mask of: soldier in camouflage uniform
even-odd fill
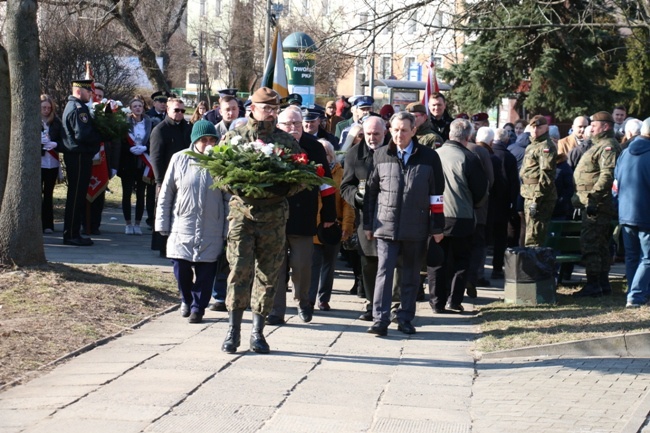
[[[611,293],[611,287],[608,276],[610,267],[610,259],[609,248],[612,232],[612,220],[616,218],[616,213],[611,192],[614,178],[614,170],[617,159],[621,152],[620,144],[614,139],[614,119],[610,113],[602,111],[592,115],[592,146],[581,158],[574,172],[574,180],[576,188],[576,192],[572,199],[573,206],[582,209],[582,219],[581,238],[582,258],[586,269],[587,283],[575,296],[598,296]]]
[[[418,143],[434,149],[440,147],[444,141],[433,129],[427,112],[427,108],[421,102],[416,102],[406,105],[406,111],[410,113],[415,117],[417,130],[416,135]]]
[[[298,192],[298,187],[273,186],[266,189],[278,196],[266,199],[255,199],[234,195],[230,201],[229,226],[227,249],[227,258],[231,268],[228,280],[226,306],[229,312],[229,329],[221,350],[233,354],[240,344],[241,334],[240,329],[244,310],[250,305],[253,313],[253,327],[250,340],[250,349],[259,353],[269,353],[269,347],[263,335],[265,319],[272,307],[275,292],[274,288],[283,259],[283,249],[285,238],[285,229],[289,211],[286,196]],[[251,113],[247,124],[225,134],[225,142],[240,135],[242,144],[261,140],[266,143],[272,143],[286,147],[292,152],[300,152],[298,145],[292,136],[276,127],[280,96],[270,88],[262,87],[252,95]]]
[[[524,206],[526,226],[525,246],[542,246],[545,242],[549,223],[557,197],[555,184],[556,158],[557,151],[555,146],[549,138],[548,131],[548,123],[545,117],[538,115],[532,118],[529,124],[531,128],[531,142],[526,148],[520,171],[521,184],[521,196],[525,199]]]

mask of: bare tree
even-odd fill
[[[45,0],[44,3],[60,8],[64,8],[68,14],[81,16],[93,22],[98,31],[111,24],[117,25],[121,30],[115,42],[115,47],[122,47],[139,58],[142,67],[153,86],[159,89],[169,90],[170,86],[163,72],[156,61],[156,51],[154,47],[158,48],[164,63],[170,61],[167,49],[172,36],[180,26],[187,6],[187,0],[174,1],[168,0],[153,3],[142,0],[98,0],[91,2],[71,0]],[[161,19],[153,21],[153,16]]]
[[[39,143],[40,125],[39,98],[39,49],[38,28],[36,24],[37,8],[36,0],[7,0],[6,36],[7,63],[9,68],[10,85],[10,106],[0,90],[0,112],[11,111],[8,164],[1,160],[0,165],[7,167],[7,178],[13,181],[6,183],[0,203],[0,263],[23,266],[45,263],[45,257],[40,224],[36,223],[40,218],[40,182],[35,181],[40,178],[40,147],[33,143]],[[0,144],[1,149],[6,144]]]

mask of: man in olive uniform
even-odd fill
[[[275,286],[284,257],[283,252],[286,236],[285,230],[289,212],[289,208],[286,196],[294,194],[301,188],[274,186],[266,189],[276,195],[271,198],[255,199],[239,196],[234,194],[230,202],[227,256],[231,269],[228,279],[226,306],[229,312],[229,329],[221,350],[228,353],[234,353],[240,344],[241,334],[240,329],[244,310],[250,305],[253,315],[253,327],[250,340],[250,350],[260,353],[269,353],[269,346],[264,337],[263,332],[266,317],[272,309],[275,291]],[[280,98],[276,91],[266,87],[261,87],[252,95],[251,113],[248,118],[248,123],[227,133],[224,140],[228,142],[235,137],[241,137],[239,143],[244,144],[258,140],[283,146],[293,153],[301,153],[300,148],[296,140],[289,134],[276,127]]]
[[[418,143],[434,149],[440,147],[444,141],[433,129],[425,105],[419,102],[414,102],[406,105],[406,111],[412,114],[415,118],[415,125],[417,128],[416,136]]]
[[[574,206],[582,209],[581,245],[582,255],[587,277],[587,283],[575,296],[598,296],[611,293],[611,288],[608,277],[610,266],[609,244],[611,239],[612,229],[611,221],[617,216],[612,199],[612,188],[614,177],[614,171],[617,159],[621,152],[621,148],[614,136],[614,118],[610,113],[602,111],[592,115],[592,146],[581,158],[574,172],[574,179],[576,192],[572,200]]]
[[[535,115],[529,123],[531,131],[531,142],[526,148],[520,171],[521,184],[521,196],[525,199],[524,206],[526,225],[525,246],[542,246],[545,242],[547,234],[548,226],[557,197],[555,182],[557,148],[550,139],[548,133],[548,120],[543,116]]]
[[[64,245],[85,246],[93,246],[93,241],[88,238],[82,238],[80,234],[81,220],[85,212],[86,195],[90,180],[93,161],[93,157],[99,150],[102,138],[93,123],[87,104],[92,98],[92,80],[74,80],[72,84],[72,95],[68,97],[68,101],[63,113],[63,142],[66,149],[64,156],[68,181],[68,187],[65,206],[63,240]]]

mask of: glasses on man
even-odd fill
[[[282,125],[286,127],[293,127],[297,128],[301,126],[303,122],[299,121],[294,121],[292,122],[279,122],[278,124]]]
[[[274,113],[279,111],[279,107],[278,106],[268,105],[265,105],[261,106],[256,106],[265,112],[268,113]]]
[[[176,113],[184,113],[187,111],[183,108],[175,108],[174,111]]]

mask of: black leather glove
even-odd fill
[[[362,209],[363,208],[364,196],[365,194],[359,191],[358,190],[355,194],[354,199],[356,208],[358,209]]]
[[[597,210],[597,206],[595,205],[589,204],[591,205],[587,205],[585,209],[588,217],[593,217],[597,216],[598,211]]]
[[[534,203],[529,206],[529,215],[531,218],[535,218],[538,214],[537,205],[538,204]]]

